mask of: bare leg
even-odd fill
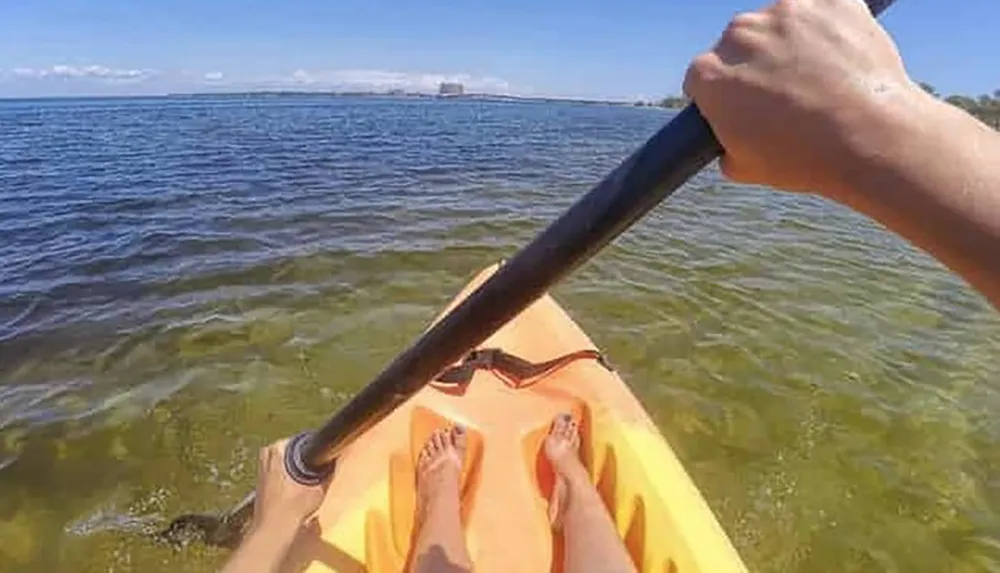
[[[417,466],[417,501],[416,522],[419,529],[413,552],[411,571],[415,573],[469,573],[473,568],[465,542],[460,519],[460,499],[459,491],[462,466],[466,450],[466,434],[462,428],[455,427],[449,430],[438,430],[429,438],[419,456]]]
[[[599,494],[591,483],[578,454],[580,441],[577,424],[570,416],[563,414],[555,420],[544,444],[544,450],[556,473],[557,479],[550,508],[550,516],[554,527],[561,528],[564,540],[564,573],[635,573],[636,569]]]

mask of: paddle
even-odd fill
[[[346,446],[401,405],[445,369],[489,337],[567,275],[590,258],[724,151],[696,106],[690,105],[674,117],[671,121],[497,271],[488,280],[395,359],[377,377],[319,429],[293,437],[286,452],[285,467],[291,477],[303,484],[317,484],[334,472],[336,459]],[[175,520],[158,538],[173,543],[184,543],[198,536],[210,544],[229,546],[237,545],[253,510],[254,497],[251,493],[238,506],[220,515],[186,515]],[[867,0],[867,4],[877,16],[894,0]]]

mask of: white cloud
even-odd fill
[[[512,93],[511,85],[503,79],[466,73],[440,73],[406,72],[371,69],[344,69],[320,70],[302,69],[266,76],[225,72],[219,70],[197,71],[188,69],[170,70],[158,70],[145,68],[120,68],[97,64],[80,65],[57,64],[45,67],[18,67],[0,71],[0,81],[7,86],[1,92],[41,94],[82,93],[101,94],[105,93],[126,94],[235,90],[377,91],[397,89],[412,92],[436,92],[442,82],[461,82],[468,92],[503,94]]]
[[[21,79],[89,79],[113,82],[134,81],[142,81],[155,75],[157,71],[146,69],[131,69],[113,68],[101,65],[89,65],[79,66],[59,64],[44,68],[17,67],[11,70],[9,75]]]
[[[436,91],[442,82],[458,82],[463,84],[467,91],[477,92],[506,93],[510,91],[510,84],[503,79],[487,76],[475,76],[468,74],[422,73],[359,69],[314,71],[299,69],[286,78],[279,78],[268,83],[320,89],[377,90],[400,89],[411,91]]]

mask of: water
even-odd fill
[[[517,249],[668,119],[669,111],[604,106],[314,97],[310,98],[75,100],[0,102],[0,571],[211,571],[226,555],[199,547],[178,552],[151,544],[141,535],[180,513],[226,507],[252,486],[256,448],[324,420],[406,346],[474,272]],[[944,268],[853,213],[815,198],[733,186],[710,169],[555,290],[556,296],[615,362],[679,454],[748,564],[756,571],[1000,571],[1000,360],[1000,323],[995,312]]]

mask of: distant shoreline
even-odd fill
[[[234,92],[182,92],[159,94],[121,95],[68,95],[25,97],[0,97],[0,101],[88,100],[113,99],[248,99],[288,97],[309,98],[327,98],[331,97],[420,99],[443,100],[472,100],[502,102],[551,103],[571,103],[589,105],[605,105],[627,107],[646,107],[679,108],[684,106],[630,101],[538,96],[524,96],[482,93],[471,93],[459,95],[443,95],[421,92],[399,92],[395,91],[381,92],[353,91],[334,92],[279,90],[257,90]]]
[[[573,98],[561,98],[538,96],[521,96],[501,94],[477,93],[471,93],[451,95],[443,95],[434,93],[393,91],[382,92],[366,91],[352,91],[330,92],[298,91],[275,90],[273,91],[258,91],[214,93],[197,92],[189,93],[169,93],[164,97],[173,98],[188,98],[192,99],[226,97],[234,98],[281,97],[361,97],[413,99],[454,100],[485,100],[494,101],[572,103],[615,105],[631,105],[631,102],[608,100]]]

